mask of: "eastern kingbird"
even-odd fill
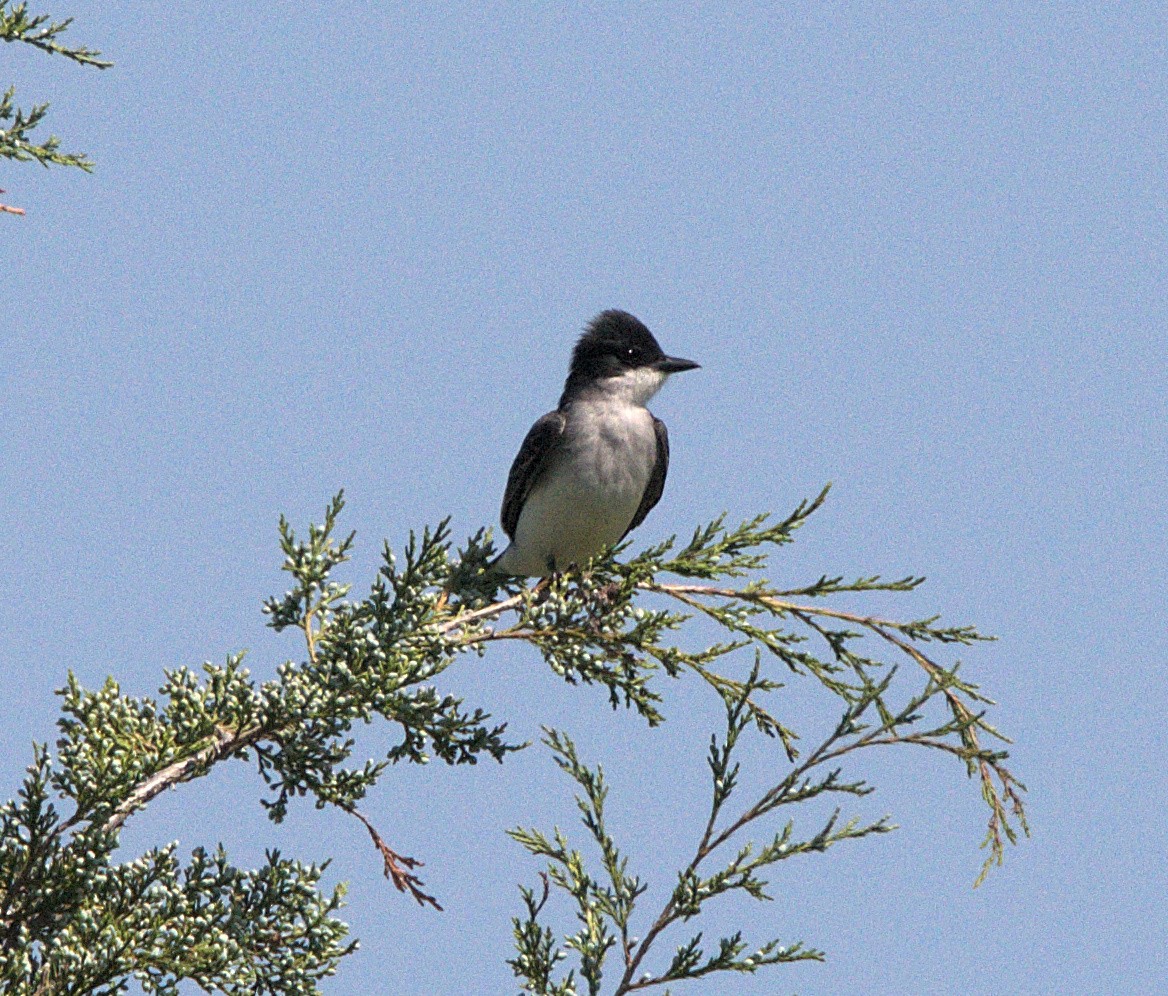
[[[510,470],[501,512],[502,527],[512,542],[492,565],[501,572],[521,576],[545,576],[585,562],[622,539],[643,521],[662,496],[670,454],[666,426],[644,407],[671,374],[699,367],[694,361],[665,355],[647,327],[628,312],[608,309],[590,323],[574,348],[569,373],[557,409],[538,419],[527,434]]]

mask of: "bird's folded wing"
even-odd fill
[[[547,468],[551,456],[558,446],[566,424],[566,418],[559,410],[548,413],[535,422],[525,438],[513,462],[509,474],[501,511],[501,523],[508,537],[513,539],[524,503],[538,479]]]
[[[664,423],[654,417],[654,427],[656,438],[657,457],[639,506],[630,524],[621,538],[622,539],[642,522],[662,496],[668,470],[669,458],[669,446],[667,429]]]

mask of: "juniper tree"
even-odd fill
[[[14,161],[38,162],[44,166],[58,165],[75,167],[90,172],[94,165],[84,153],[62,152],[58,137],[51,135],[40,141],[31,134],[44,122],[49,103],[32,104],[27,112],[15,104],[16,85],[10,85],[0,96],[0,157]],[[80,65],[104,69],[113,64],[101,58],[101,53],[82,46],[67,45],[61,39],[72,23],[72,17],[56,22],[48,14],[29,14],[27,3],[10,4],[9,0],[0,0],[0,41],[24,43],[50,55],[59,55]],[[23,209],[0,203],[0,213],[23,214]]]
[[[294,795],[346,812],[367,831],[387,879],[422,907],[442,908],[420,877],[417,859],[397,852],[361,809],[364,798],[395,766],[437,758],[451,765],[504,760],[525,745],[510,739],[506,724],[434,686],[439,674],[456,683],[458,662],[504,641],[530,644],[558,676],[581,691],[584,709],[610,705],[651,726],[664,722],[664,682],[696,680],[722,703],[725,727],[707,740],[711,788],[707,820],[679,832],[695,843],[661,909],[642,909],[647,884],[632,872],[604,812],[608,789],[601,769],[581,761],[569,732],[546,729],[544,743],[580,791],[577,801],[591,851],[576,848],[561,830],[513,829],[510,836],[547,864],[535,888],[522,887],[511,967],[526,993],[628,993],[716,973],[741,972],[824,955],[799,941],[752,940],[737,931],[708,946],[686,926],[717,898],[739,892],[765,900],[767,871],[780,862],[893,828],[886,819],[863,823],[842,812],[848,800],[872,789],[843,770],[864,752],[888,745],[917,745],[949,754],[974,779],[989,810],[982,877],[1025,826],[1020,785],[1005,766],[1004,739],[987,720],[988,698],[931,651],[983,640],[972,627],[943,626],[934,618],[898,622],[840,606],[869,592],[911,592],[922,580],[822,576],[806,585],[781,588],[760,578],[770,551],[785,544],[824,500],[826,491],[779,522],[762,515],[732,528],[719,517],[681,546],[671,540],[622,561],[627,546],[595,563],[529,587],[503,581],[485,567],[496,551],[482,530],[455,550],[446,523],[410,538],[399,558],[386,543],[381,568],[361,599],[335,577],[355,539],[338,533],[340,494],[303,537],[281,519],[280,543],[292,587],[263,605],[272,629],[299,631],[305,651],[266,682],[252,680],[240,654],[220,664],[166,671],[157,699],[124,695],[113,678],[94,691],[67,677],[54,750],[37,744],[19,795],[0,811],[0,987],[12,994],[115,993],[135,979],[147,992],[174,993],[184,979],[222,993],[313,993],[355,946],[338,914],[344,889],[320,890],[321,867],[271,853],[259,869],[235,868],[222,847],[156,848],[127,861],[115,853],[123,824],[162,792],[201,778],[219,764],[248,763],[260,780],[261,805],[279,823]],[[739,745],[748,735],[771,740],[783,773],[758,797],[739,803]],[[837,704],[839,719],[822,731],[797,729],[783,707],[783,685],[798,682]],[[388,742],[381,757],[354,762],[353,727],[379,723]],[[694,616],[709,620],[726,635],[698,650],[683,650],[676,639]],[[571,934],[545,923],[552,888],[569,896],[578,920]],[[804,831],[790,815],[814,799],[842,800],[824,824]]]

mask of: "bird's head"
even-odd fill
[[[700,367],[695,361],[666,355],[648,328],[632,314],[618,310],[606,310],[591,321],[575,346],[561,404],[567,399],[592,387],[642,406],[658,391],[669,375]]]

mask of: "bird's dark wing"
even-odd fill
[[[663,422],[654,417],[657,457],[639,506],[629,526],[622,537],[626,536],[643,521],[662,496],[669,465],[669,446],[667,429]]]
[[[536,421],[527,434],[511,466],[501,510],[501,523],[506,534],[513,540],[523,506],[534,485],[549,463],[549,458],[558,445],[566,424],[566,418],[559,410],[548,413]]]

